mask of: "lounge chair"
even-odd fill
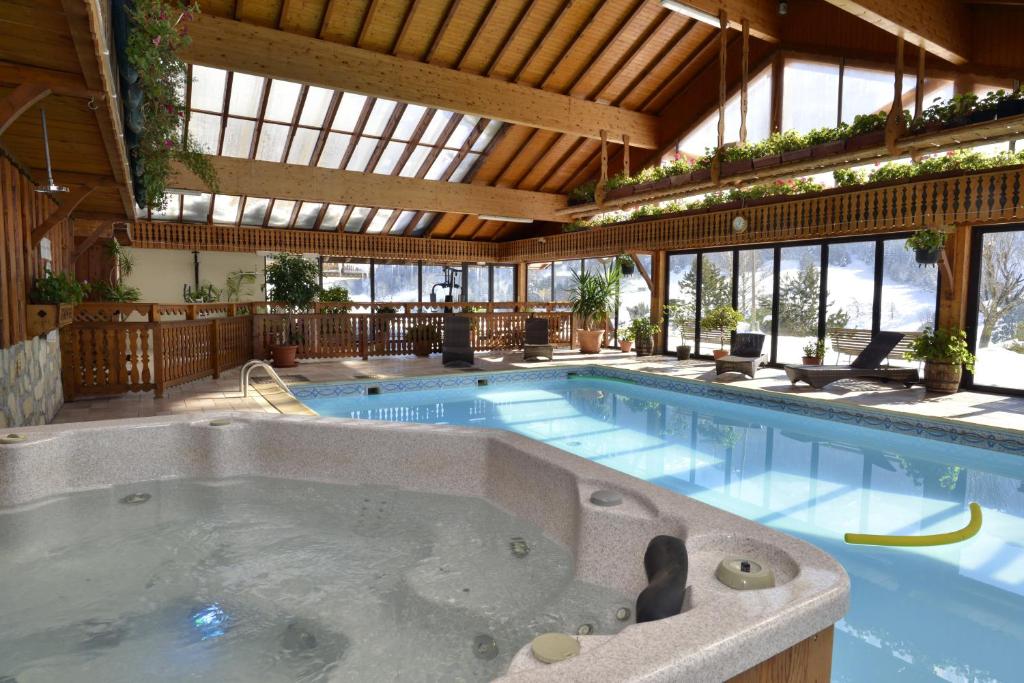
[[[917,368],[882,366],[882,363],[904,337],[903,333],[882,331],[876,334],[868,344],[849,365],[785,365],[785,371],[792,384],[803,381],[815,388],[821,388],[833,382],[847,378],[868,378],[886,381],[899,381],[909,387],[919,379]]]
[[[765,334],[755,333],[737,333],[733,341],[729,355],[715,360],[716,374],[720,375],[729,371],[739,372],[754,379],[757,367],[764,363],[765,357],[761,354],[765,338]]]
[[[474,354],[470,339],[471,333],[471,322],[469,317],[450,315],[445,317],[442,341],[442,362],[445,367],[460,368],[471,367],[474,363]]]
[[[528,318],[525,322],[525,337],[523,361],[538,360],[553,360],[553,347],[549,342],[549,322],[547,318]]]

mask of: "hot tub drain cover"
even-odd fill
[[[151,499],[151,495],[147,493],[133,493],[120,498],[119,502],[123,504],[139,504],[147,502]]]
[[[478,659],[489,660],[494,659],[498,653],[498,647],[496,642],[493,637],[485,634],[475,636],[473,643],[473,648],[474,654]]]
[[[521,537],[514,537],[510,539],[510,548],[512,555],[516,558],[521,559],[527,556],[530,552],[530,548],[525,539]]]

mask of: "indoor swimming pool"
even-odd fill
[[[736,403],[594,376],[567,377],[563,375],[541,381],[496,382],[449,388],[406,382],[399,391],[386,390],[378,395],[346,394],[328,386],[296,388],[298,399],[323,416],[496,428],[515,432],[802,538],[824,549],[844,565],[852,580],[851,609],[837,625],[833,680],[842,681],[925,680],[972,681],[1019,680],[1019,652],[1024,643],[1024,476],[1022,456]],[[977,537],[955,545],[915,549],[846,545],[843,533],[922,534],[948,531],[965,526],[969,502],[981,504],[985,521]]]

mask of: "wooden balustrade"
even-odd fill
[[[262,302],[245,304],[84,304],[76,307],[75,322],[61,330],[64,393],[66,400],[152,390],[160,398],[166,388],[208,377],[217,378],[223,370],[238,366],[252,358],[268,358],[271,346],[289,338],[298,343],[298,358],[363,358],[413,354],[413,343],[405,338],[411,328],[427,324],[437,332],[432,351],[440,351],[445,312],[347,313],[312,312],[299,314],[272,312],[280,307]],[[571,346],[574,329],[572,313],[555,310],[565,304],[492,304],[490,308],[543,308],[548,310],[533,312],[511,310],[461,314],[472,318],[471,342],[477,351],[520,348],[524,342],[526,320],[531,317],[549,318],[550,343]],[[488,304],[457,303],[451,306],[412,302],[388,305],[413,312],[427,308],[484,307]],[[337,304],[322,304],[317,310],[337,310]],[[357,309],[368,305],[356,303],[340,307]]]

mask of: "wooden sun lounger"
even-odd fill
[[[833,382],[848,378],[861,378],[878,379],[884,381],[897,381],[909,386],[918,381],[919,376],[916,368],[881,366],[882,361],[886,359],[904,336],[901,332],[882,332],[877,333],[866,348],[848,365],[786,365],[785,370],[788,378],[794,386],[798,381],[803,381],[815,388],[821,388]]]

